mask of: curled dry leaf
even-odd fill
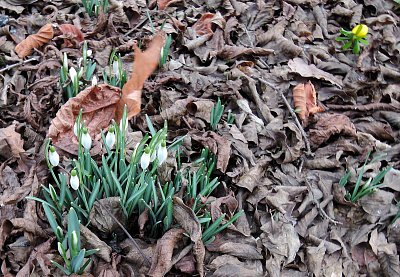
[[[225,20],[223,19],[219,13],[215,14],[211,13],[206,13],[201,16],[201,18],[192,26],[195,31],[197,35],[201,36],[206,35],[213,34],[214,32],[212,28],[212,24],[221,25],[221,27],[225,24]],[[222,22],[217,22],[217,21],[221,21]]]
[[[347,116],[339,114],[334,114],[330,113],[332,114],[327,114],[323,115],[316,124],[314,129],[310,129],[310,141],[312,145],[316,148],[326,141],[332,136],[337,134],[341,134],[351,136],[356,136],[356,129],[354,125]]]
[[[298,84],[293,90],[293,97],[295,108],[301,110],[297,112],[304,125],[306,125],[308,117],[316,113],[322,112],[325,110],[317,104],[316,90],[310,80],[308,83]]]
[[[21,139],[21,135],[15,131],[16,126],[14,124],[2,129],[1,127],[0,132],[0,157],[7,159],[11,157],[19,157],[21,152],[22,153],[26,151],[23,148],[24,141]]]
[[[152,73],[157,68],[160,58],[161,49],[164,45],[164,34],[160,31],[153,39],[147,49],[143,53],[135,44],[135,60],[133,64],[133,70],[131,78],[127,82],[122,89],[122,96],[117,105],[116,116],[117,123],[121,119],[124,106],[127,105],[128,109],[128,120],[140,112],[141,98],[141,91],[146,80]]]
[[[73,42],[75,41],[79,43],[83,41],[84,40],[84,36],[82,32],[75,26],[71,24],[62,24],[58,26],[63,36],[64,40],[64,47],[69,47],[74,45]]]
[[[100,130],[108,127],[115,114],[118,101],[120,101],[120,90],[121,89],[104,84],[90,87],[81,92],[75,97],[68,100],[57,113],[50,126],[48,135],[54,145],[67,152],[73,154],[77,152],[77,139],[73,132],[73,126],[81,108],[82,110],[82,120],[87,128],[92,139],[95,139],[93,152],[96,152],[96,143],[99,144],[96,140],[100,140]]]
[[[168,6],[175,5],[178,3],[183,3],[183,0],[157,0],[157,5],[158,3],[159,10],[165,10]]]
[[[24,58],[32,53],[34,48],[37,48],[43,45],[52,39],[54,35],[54,32],[52,24],[48,24],[44,25],[36,34],[30,35],[24,40],[19,43],[15,48],[15,52],[17,53],[20,58]]]

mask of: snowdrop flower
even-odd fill
[[[157,152],[157,156],[160,166],[167,158],[168,154],[167,150],[166,143],[165,141],[162,141],[160,146],[158,147]]]
[[[57,246],[58,244],[58,251],[61,256],[64,257],[64,251],[65,253],[64,248],[60,242],[58,242]]]
[[[76,137],[77,135],[78,137],[78,127],[77,122],[75,122],[73,127],[73,131]],[[82,128],[82,123],[80,124],[81,126]]]
[[[119,72],[119,68],[118,61],[113,61],[112,67],[113,73],[113,74],[119,78],[120,77]]]
[[[148,147],[147,146],[143,153],[140,161],[142,170],[148,169],[146,168],[149,166],[150,162],[150,148]]]
[[[59,159],[59,155],[56,150],[54,146],[50,146],[48,155],[50,164],[54,167],[58,166],[60,158]]]
[[[157,150],[153,150],[151,153],[150,160],[150,162],[152,162],[156,159],[157,155]]]
[[[93,86],[97,86],[98,81],[96,76],[93,76],[91,85]]]
[[[70,181],[70,186],[75,190],[77,190],[79,187],[79,179],[77,175],[77,173],[75,169],[74,168],[71,172]]]
[[[111,149],[114,145],[116,140],[115,135],[115,129],[112,125],[109,129],[105,139],[105,141],[109,149]]]
[[[72,66],[69,70],[69,75],[73,83],[74,81],[75,83],[76,76],[77,78],[77,73],[75,68],[73,67]]]
[[[92,49],[91,51],[90,49],[86,51],[87,57],[90,57],[92,54]]]
[[[82,128],[82,134],[81,143],[83,147],[87,150],[90,150],[92,143],[92,142],[89,132],[88,134],[88,129],[86,128]]]

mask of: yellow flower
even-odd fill
[[[368,32],[368,28],[367,26],[363,24],[358,24],[360,25],[356,25],[352,30],[352,32],[356,37],[361,38],[365,38],[367,36]]]

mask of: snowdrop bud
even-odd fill
[[[83,73],[83,69],[85,68],[81,67],[78,74],[78,79],[82,79],[80,78],[82,77],[84,72]]]
[[[157,155],[157,150],[154,150],[152,153],[151,151],[150,162],[152,162],[156,159]]]
[[[114,61],[112,65],[113,74],[119,78],[119,70],[118,61]]]
[[[86,51],[87,57],[90,57],[92,54],[92,49],[91,51],[90,49]]]
[[[141,167],[143,170],[147,169],[148,165],[149,167],[150,161],[150,149],[149,147],[145,147],[147,148],[145,149],[143,154],[142,155],[140,162],[141,163]]]
[[[76,230],[73,230],[71,235],[72,239],[71,238],[72,249],[78,250],[79,251],[78,247],[79,241],[78,243],[78,238]]]
[[[75,78],[77,77],[77,73],[74,67],[71,67],[69,70],[69,75],[72,81],[74,82]]]
[[[81,66],[83,59],[81,56],[78,60],[78,67],[82,67]]]
[[[78,137],[78,127],[77,122],[75,122],[73,127],[73,131],[76,137],[77,135]]]
[[[159,163],[160,166],[167,158],[168,154],[167,150],[166,143],[165,141],[162,141],[160,146],[157,151],[157,156]]]
[[[92,81],[91,85],[93,86],[97,86],[98,81],[96,76],[94,76],[92,77]]]
[[[128,118],[126,118],[125,123],[125,132],[127,130],[128,124]],[[120,130],[122,133],[122,118],[120,121],[119,128],[120,126]]]
[[[92,143],[92,141],[89,133],[87,128],[83,128],[82,130],[82,134],[81,143],[83,147],[87,150],[90,150]]]
[[[54,146],[50,146],[48,155],[49,157],[50,164],[54,167],[58,166],[60,158],[59,159],[59,155],[56,150]]]
[[[109,149],[111,149],[114,145],[116,140],[115,135],[115,129],[112,125],[109,129],[105,139],[105,141]]]
[[[64,70],[68,70],[68,60],[67,55],[68,54],[64,53],[63,58],[63,67],[66,69]]]
[[[75,169],[74,168],[71,172],[70,181],[70,186],[75,190],[77,190],[79,187],[79,179],[77,175],[77,173]]]
[[[64,257],[64,252],[65,252],[61,242],[58,242],[57,246],[58,244],[58,251],[61,256]]]

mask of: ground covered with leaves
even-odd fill
[[[91,153],[94,157],[104,150],[100,142],[99,129],[106,129],[112,119],[120,120],[124,103],[129,106],[128,151],[132,151],[138,138],[148,131],[145,115],[160,129],[167,120],[169,142],[180,136],[186,136],[181,147],[183,165],[189,168],[205,146],[217,157],[215,175],[222,183],[204,202],[210,203],[213,222],[224,212],[228,221],[236,211],[244,210],[244,214],[203,248],[196,218],[186,216],[184,203],[174,202],[174,227],[157,240],[145,235],[139,225],[147,220],[137,214],[129,218],[125,226],[131,237],[127,236],[102,207],[97,205],[90,225],[81,227],[83,243],[88,249],[99,248],[87,272],[96,276],[185,275],[237,276],[400,276],[399,261],[400,222],[397,218],[400,186],[400,68],[399,13],[396,1],[364,0],[324,1],[320,0],[252,1],[230,0],[196,0],[110,1],[105,13],[89,16],[79,0],[58,1],[0,0],[0,108],[0,251],[1,271],[4,276],[62,276],[49,260],[60,260],[55,239],[41,205],[25,196],[41,196],[41,186],[52,182],[44,156],[45,139],[50,136],[61,155],[61,164],[66,169],[77,148],[72,129],[77,114],[83,106],[94,143]],[[89,88],[67,101],[59,80],[65,52],[70,66],[77,66],[82,55],[83,39],[91,50],[99,85],[80,84]],[[359,23],[369,26],[368,46],[361,46],[360,56],[341,49],[343,43],[335,40],[341,27],[349,31]],[[103,70],[109,71],[109,60],[114,50],[121,55],[130,85],[121,90],[104,85]],[[219,98],[224,106],[222,119],[214,130],[210,125],[210,113]],[[163,43],[169,34],[172,39],[166,63],[157,67]],[[382,176],[371,193],[351,199],[358,182],[360,191],[367,188]],[[167,179],[177,173],[173,163],[168,162],[158,171]],[[36,34],[43,26],[42,31],[34,40],[20,44],[28,35]],[[118,200],[115,205],[105,207],[118,214]],[[386,169],[388,173],[379,177],[379,172]]]

